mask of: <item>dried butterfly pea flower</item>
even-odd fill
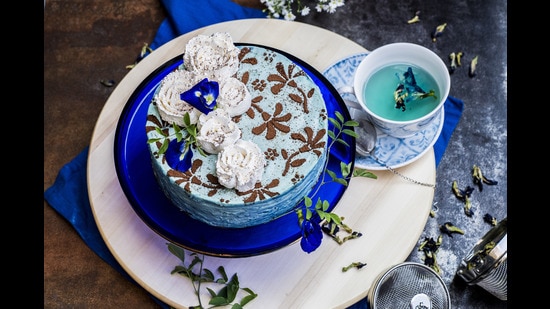
[[[476,70],[478,59],[478,55],[471,60],[469,71],[469,76],[472,77],[476,76],[477,73]]]
[[[438,250],[442,242],[442,236],[441,234],[436,242],[431,236],[430,238],[426,237],[425,238],[423,242],[419,245],[419,247],[418,251],[422,251],[426,252],[429,251],[434,252]]]
[[[345,272],[352,268],[355,268],[360,269],[368,264],[361,262],[354,262],[349,265],[342,268],[342,272]]]
[[[147,53],[151,53],[153,51],[152,48],[149,47],[148,43],[144,43],[144,45],[141,50],[140,54],[138,58],[138,62],[139,61],[144,58],[147,54]]]
[[[491,242],[486,243],[484,247],[480,249],[473,253],[473,258],[469,261],[467,265],[467,269],[470,270],[475,268],[479,268],[479,266],[485,263],[485,258],[496,245],[497,244],[493,241],[489,241]]]
[[[440,246],[442,242],[442,235],[439,235],[437,242],[432,238],[425,238],[424,241],[420,245],[418,250],[424,252],[424,264],[435,270],[436,272],[440,273],[440,268],[437,262],[436,253]]]
[[[355,231],[353,231],[350,227],[343,223],[337,224],[331,221],[330,223],[324,222],[321,226],[321,230],[329,236],[339,244],[342,244],[348,240],[358,238],[362,236],[362,233]],[[348,235],[342,238],[337,235],[340,231],[340,226]]]
[[[477,185],[480,192],[483,190],[483,185],[484,183],[488,185],[494,185],[498,184],[498,182],[487,178],[484,176],[481,170],[477,165],[473,165],[472,172],[473,181],[475,185]]]
[[[483,218],[484,221],[492,225],[492,226],[496,226],[497,222],[497,219],[491,215],[487,213],[487,214],[484,215]]]
[[[111,79],[112,80],[102,80],[104,79],[100,80],[100,83],[107,87],[111,87],[115,85],[116,83],[115,81]]]
[[[449,68],[449,72],[451,75],[455,71],[457,66],[456,61],[456,55],[453,51],[449,56],[451,63]]]
[[[414,14],[416,15],[411,19],[406,22],[409,24],[415,23],[420,21],[419,17],[420,11],[418,11]]]
[[[463,55],[463,52],[458,52],[456,55],[456,59],[458,67],[459,66],[461,66],[461,59]]]
[[[472,207],[469,197],[470,196],[466,196],[465,201],[464,208],[464,212],[468,217],[472,217],[474,214],[474,213],[471,207]]]
[[[467,186],[466,189],[462,190],[458,188],[458,183],[456,180],[452,182],[452,191],[455,196],[464,203],[464,212],[467,216],[471,217],[474,213],[471,207],[472,207],[470,199],[471,193],[473,192],[474,188],[470,186]]]
[[[423,99],[431,96],[436,98],[435,92],[432,88],[427,92],[418,85],[416,81],[415,75],[412,69],[412,67],[408,67],[407,71],[403,73],[403,77],[399,82],[394,92],[395,108],[404,111],[407,109],[405,104],[415,100]]]
[[[464,235],[464,231],[461,229],[455,226],[453,223],[449,222],[445,222],[444,224],[440,226],[440,231],[445,234],[446,234],[451,237],[453,237],[452,234],[455,233],[461,234]]]
[[[435,217],[438,210],[437,202],[433,204],[429,214],[430,216],[430,217],[434,218]]]
[[[149,47],[148,43],[144,43],[144,45],[141,49],[141,51],[139,55],[136,59],[134,63],[126,66],[127,69],[131,69],[135,67],[139,61],[140,62],[149,52],[150,54],[153,50],[153,49]]]
[[[470,197],[472,192],[473,192],[474,188],[470,186],[468,186],[463,190],[459,189],[458,187],[458,183],[456,180],[452,182],[452,191],[453,193],[458,199],[462,201],[466,201],[466,199]]]
[[[458,199],[463,200],[464,198],[464,196],[463,191],[458,188],[458,183],[456,180],[452,182],[452,191],[453,193]]]
[[[432,41],[435,42],[438,37],[441,36],[447,24],[448,23],[443,23],[445,24],[438,25],[434,30],[432,34]]]
[[[436,253],[434,252],[427,252],[425,253],[424,264],[427,266],[431,268],[439,274],[441,273],[441,270],[437,262]]]

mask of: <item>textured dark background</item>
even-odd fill
[[[333,31],[356,42],[370,50],[385,44],[402,41],[416,43],[429,48],[447,62],[450,52],[463,51],[462,65],[451,76],[451,95],[464,101],[464,113],[437,170],[437,186],[434,201],[436,216],[429,219],[419,243],[426,237],[438,238],[440,225],[449,220],[465,231],[465,235],[444,236],[437,258],[442,270],[441,275],[450,290],[453,308],[506,308],[507,304],[477,286],[469,286],[453,275],[460,261],[472,247],[491,227],[481,219],[486,212],[500,220],[507,217],[507,133],[507,2],[503,0],[398,0],[349,0],[333,14],[313,12],[297,20]],[[159,0],[47,0],[44,11],[44,190],[52,185],[60,168],[76,156],[89,144],[94,126],[104,104],[113,90],[98,83],[102,79],[112,79],[119,82],[129,70],[124,67],[133,63],[145,42],[150,43],[165,14]],[[87,247],[69,224],[44,201],[44,308],[159,308],[142,288],[128,281]],[[485,186],[483,192],[475,191],[470,198],[475,215],[468,218],[463,211],[463,205],[451,192],[451,182],[456,179],[462,187],[472,185],[471,170],[474,164],[480,166],[487,177],[499,181],[497,186]],[[467,73],[470,60],[478,55],[477,76],[470,78]],[[433,42],[430,36],[435,27],[447,22],[443,35]],[[407,260],[422,262],[423,255],[415,249]],[[413,24],[406,23],[418,10],[421,21]],[[258,0],[234,0],[247,5],[258,6]]]

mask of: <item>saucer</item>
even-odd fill
[[[423,130],[409,137],[403,138],[392,137],[382,133],[377,130],[378,137],[374,152],[375,156],[392,168],[398,168],[411,163],[418,159],[428,151],[436,142],[441,132],[444,122],[444,110],[441,110],[441,117],[428,126]],[[322,73],[337,90],[345,86],[352,85],[355,71],[360,62],[369,54],[367,53],[359,53],[340,60],[330,66]],[[386,167],[372,158],[361,156],[358,153],[355,158],[355,166],[359,168],[374,170],[384,170]],[[355,96],[349,93],[345,93],[341,95],[343,99],[357,102]],[[356,113],[364,113],[356,109],[349,109],[351,117],[355,118]]]

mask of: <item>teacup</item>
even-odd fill
[[[428,48],[412,43],[392,43],[377,48],[368,54],[357,67],[353,81],[353,85],[339,89],[340,93],[350,92],[354,94],[359,104],[351,107],[362,109],[380,133],[399,138],[405,138],[411,136],[429,126],[432,122],[440,117],[451,86],[448,68],[440,57]]]

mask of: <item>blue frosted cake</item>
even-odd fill
[[[307,74],[287,57],[273,50],[251,45],[235,46],[227,33],[215,33],[209,36],[200,35],[187,42],[183,57],[183,65],[166,76],[157,88],[148,110],[146,129],[154,173],[161,188],[172,203],[193,218],[213,226],[232,228],[240,228],[263,224],[291,211],[314,187],[323,171],[327,159],[328,123],[326,107],[320,90]],[[206,80],[217,83],[218,89],[215,107],[206,113],[190,103],[182,93],[201,95],[193,87]],[[207,102],[212,102],[211,97],[205,96]],[[186,128],[196,128],[195,132]]]

